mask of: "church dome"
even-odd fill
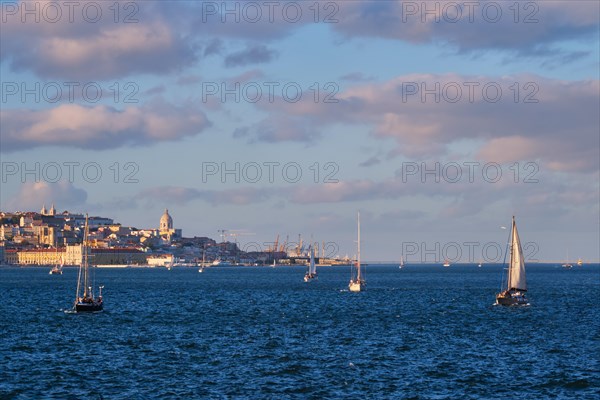
[[[165,209],[165,211],[160,220],[160,231],[167,231],[173,229],[173,221],[172,217],[168,214],[168,209]]]

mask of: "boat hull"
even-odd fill
[[[306,274],[304,277],[304,282],[310,282],[317,279],[317,275],[316,274],[314,275],[310,274]]]
[[[79,301],[81,302],[76,302],[74,307],[75,311],[80,312],[98,312],[103,310],[103,301],[101,300],[94,300],[96,301],[87,302]]]
[[[496,295],[496,303],[500,305],[506,306],[510,306],[529,305],[528,301],[523,292],[516,292],[510,291],[508,292],[503,292]]]
[[[354,292],[360,292],[362,289],[362,282],[358,281],[350,281],[349,286],[349,291]]]

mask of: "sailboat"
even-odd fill
[[[528,303],[525,294],[527,291],[524,256],[518,233],[514,216],[513,215],[510,245],[510,258],[507,276],[506,289],[496,295],[496,304],[511,306],[512,305],[527,305]]]
[[[308,266],[307,271],[304,277],[304,282],[309,282],[313,280],[317,279],[316,264],[315,265],[314,253],[314,249],[311,245],[310,250],[310,261]]]
[[[571,263],[567,260],[569,260],[569,256],[568,249],[567,250],[567,255],[566,262],[561,266],[566,269],[571,269],[573,267]]]
[[[199,273],[203,273],[204,272],[205,262],[205,251],[203,251],[203,255],[202,262],[198,271]]]
[[[581,266],[583,265],[583,261],[580,257],[577,262],[577,266]]]
[[[50,275],[54,274],[58,274],[62,275],[62,270],[64,262],[63,258],[61,256],[61,260],[60,264],[57,260],[57,262],[52,268],[49,272]],[[58,256],[58,246],[56,246],[56,253]]]
[[[83,259],[80,265],[78,275],[78,281],[76,294],[76,298],[74,303],[73,310],[77,312],[97,312],[103,310],[103,305],[102,290],[104,286],[99,286],[99,295],[96,299],[94,295],[93,287],[90,283],[91,279],[90,276],[88,236],[89,234],[88,218],[86,213],[83,244],[82,245]],[[83,294],[80,293],[83,288]]]
[[[481,260],[478,264],[478,267],[481,268],[482,266],[482,262]]]
[[[349,284],[349,290],[352,292],[360,292],[365,284],[365,280],[361,277],[361,268],[360,245],[361,241],[360,240],[360,214],[358,211],[357,216],[357,252],[356,273],[354,272],[354,268],[351,267],[351,278]]]
[[[449,267],[450,265],[450,264],[449,260],[446,259],[443,264],[444,267]]]
[[[399,269],[402,269],[404,267],[404,263],[403,256],[401,256],[400,260]]]

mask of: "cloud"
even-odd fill
[[[239,75],[233,77],[228,80],[231,84],[238,83],[243,83],[250,82],[256,79],[260,79],[264,77],[264,73],[260,70],[258,69],[254,69],[245,72]]]
[[[197,83],[202,81],[202,77],[195,75],[185,75],[187,76],[183,76],[179,77],[176,81],[176,84],[183,86],[193,85]]]
[[[192,105],[175,106],[160,100],[156,100],[140,107],[127,107],[122,110],[102,105],[89,107],[73,104],[63,104],[51,109],[41,110],[1,110],[1,132],[0,139],[2,152],[7,152],[48,145],[56,145],[89,149],[107,149],[130,145],[149,145],[157,142],[178,140],[184,137],[196,135],[211,125],[204,114]]]
[[[294,116],[284,115],[272,115],[259,122],[250,126],[236,128],[233,133],[233,138],[240,138],[247,137],[249,142],[266,142],[270,143],[289,142],[297,142],[312,143],[321,136],[315,126],[311,124],[308,120]]]
[[[22,211],[39,210],[45,204],[48,208],[52,203],[59,209],[66,209],[69,207],[74,207],[84,205],[87,199],[87,191],[77,188],[71,183],[67,181],[60,181],[56,183],[42,182],[26,182],[21,185],[19,191],[13,198],[9,199],[6,205],[8,210],[18,210]]]
[[[373,77],[365,76],[365,74],[361,72],[356,72],[352,73],[346,74],[340,77],[340,80],[356,82],[360,82],[371,81],[375,79]]]
[[[269,62],[277,55],[276,51],[269,49],[264,45],[258,44],[250,44],[245,49],[230,54],[225,57],[225,66],[229,68]]]
[[[311,142],[335,125],[365,126],[374,139],[393,140],[398,144],[390,153],[420,160],[444,157],[454,144],[468,142],[479,148],[473,154],[481,161],[498,162],[541,161],[545,168],[567,171],[593,171],[599,168],[599,155],[600,139],[597,134],[600,124],[597,111],[600,107],[600,80],[567,81],[550,79],[535,75],[521,75],[497,77],[450,74],[410,74],[396,77],[385,82],[358,84],[336,94],[337,104],[317,103],[307,95],[295,104],[278,97],[273,103],[257,102],[257,107],[269,115],[260,123],[241,131],[252,140],[272,142],[285,141]]]
[[[220,205],[246,205],[264,201],[272,194],[269,190],[262,188],[246,187],[234,189],[218,190],[200,190],[193,188],[174,186],[162,186],[145,189],[136,196],[137,200],[149,201],[152,203],[158,202],[162,204],[175,204],[182,205],[197,200],[203,200],[215,206]]]
[[[377,156],[373,156],[360,163],[359,166],[366,167],[367,167],[379,164],[381,163],[381,161]]]
[[[525,57],[538,57],[545,59],[557,57],[563,60],[570,60],[589,55],[591,53],[565,50],[558,47],[560,43],[569,40],[580,40],[584,41],[597,39],[599,6],[598,2],[582,1],[533,1],[519,4],[518,11],[511,2],[479,2],[465,3],[443,0],[430,3],[399,1],[373,2],[361,1],[345,2],[340,4],[339,22],[332,27],[347,37],[376,37],[399,40],[415,44],[438,44],[462,53],[474,53],[482,51],[495,50],[505,51],[514,59]]]
[[[21,12],[4,15],[0,40],[0,58],[15,72],[32,71],[41,78],[60,78],[70,80],[105,80],[140,74],[168,74],[197,65],[202,58],[214,55],[224,57],[225,67],[236,67],[273,61],[278,52],[265,45],[283,39],[306,26],[315,25],[314,5],[309,2],[292,2],[271,6],[257,2],[251,7],[240,3],[233,15],[225,10],[232,5],[224,2],[178,2],[176,7],[167,2],[138,2],[133,13],[134,24],[123,21],[131,14],[132,9],[122,10],[118,23],[114,23],[114,4],[109,2],[92,2],[102,8],[102,18],[93,24],[82,19],[82,4],[78,3],[74,22],[69,21],[69,12],[62,2],[56,2],[62,9],[62,17],[56,22],[48,22],[45,17],[36,23],[34,15],[22,21]],[[460,53],[477,54],[488,51],[502,51],[508,60],[537,59],[550,66],[589,57],[593,52],[565,47],[566,42],[597,43],[599,4],[592,1],[533,1],[520,3],[519,15],[515,15],[513,2],[490,2],[501,7],[502,16],[498,22],[489,22],[494,10],[484,11],[488,3],[476,2],[472,20],[467,6],[457,10],[453,1],[437,1],[431,5],[420,2],[397,1],[376,2],[368,1],[335,2],[335,7],[321,10],[318,19],[324,26],[348,39],[376,37],[417,44],[436,44]],[[245,49],[225,55],[229,43],[236,45],[238,40],[245,43]],[[371,78],[356,73],[343,76],[344,80],[360,81]],[[248,13],[252,7],[258,7],[261,17],[255,22]],[[300,20],[292,19],[296,7],[302,8]],[[208,3],[218,9],[214,14],[206,13]],[[43,8],[51,2],[37,1],[34,7]],[[434,14],[424,12],[424,7],[439,8]],[[335,23],[326,23],[327,15],[335,19]],[[407,6],[417,7],[416,13],[408,10]],[[526,17],[538,22],[525,23]]]
[[[62,78],[70,80],[103,80],[140,73],[162,74],[171,72],[193,64],[198,60],[198,46],[191,36],[183,35],[175,21],[166,20],[153,2],[138,3],[137,23],[114,22],[114,6],[110,3],[96,2],[94,9],[101,7],[101,18],[96,22],[92,23],[83,19],[82,5],[78,3],[80,8],[74,12],[72,21],[67,7],[57,1],[57,8],[62,9],[62,17],[55,22],[50,22],[43,10],[47,8],[44,1],[38,1],[33,6],[39,9],[42,17],[36,22],[34,14],[23,22],[20,11],[14,15],[6,13],[2,25],[1,58],[9,63],[13,71],[31,70],[41,78]],[[128,15],[132,12],[124,12],[123,18]],[[26,7],[21,3],[18,7]]]
[[[166,90],[166,89],[165,85],[161,85],[163,84],[152,87],[144,92],[145,95],[154,95],[163,94]]]

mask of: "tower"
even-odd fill
[[[173,221],[172,217],[168,214],[168,209],[165,209],[165,211],[160,220],[159,231],[161,234],[164,233],[171,233],[169,232],[173,230]]]

